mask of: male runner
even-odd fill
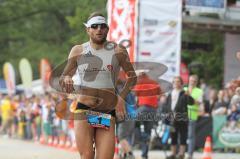
[[[96,127],[94,124],[95,120],[90,119],[86,114],[86,120],[75,120],[74,122],[76,139],[78,150],[82,159],[93,159],[95,154],[97,159],[113,159],[115,142],[114,138],[115,136],[115,115],[123,117],[126,112],[124,106],[123,101],[131,88],[130,87],[135,85],[136,77],[133,67],[130,62],[127,51],[123,46],[115,45],[113,43],[109,43],[106,39],[109,29],[104,16],[101,14],[96,12],[91,14],[88,20],[85,24],[87,33],[90,39],[89,41],[81,45],[75,45],[72,49],[69,55],[68,62],[64,70],[60,79],[60,84],[67,93],[78,92],[77,103],[75,111],[77,113],[91,109],[105,114],[102,116],[110,115],[110,127],[104,127],[107,125],[101,125],[101,121],[109,119],[109,116],[100,120],[97,120],[103,128]],[[118,73],[121,67],[124,70],[128,77],[123,90],[117,95],[115,90]],[[96,150],[96,155],[94,152],[93,143],[95,144]],[[76,83],[81,86],[76,87]],[[74,75],[75,80],[72,79]]]

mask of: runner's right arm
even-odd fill
[[[71,93],[74,89],[73,87],[73,83],[72,76],[76,73],[77,67],[77,60],[79,57],[82,51],[82,49],[81,45],[77,45],[73,47],[70,52],[69,55],[67,63],[60,78],[60,80],[59,82],[61,86],[67,93]]]

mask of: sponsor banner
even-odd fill
[[[30,63],[26,58],[22,58],[20,61],[19,65],[19,69],[22,82],[23,86],[25,90],[26,95],[29,96],[30,96],[32,92],[31,91],[33,77],[32,68]]]
[[[215,12],[217,13],[221,11],[224,11],[226,7],[226,0],[186,0],[186,8],[201,12],[206,12],[215,13]]]
[[[163,0],[159,1],[157,0],[140,0],[139,17],[139,33],[137,61],[146,61],[162,63],[168,67],[168,70],[161,78],[171,81],[173,76],[180,75],[180,60],[181,38],[182,12],[182,0],[171,0],[173,1]]]
[[[108,3],[108,17],[109,29],[108,40],[113,41],[117,43],[123,44],[125,46],[129,46],[127,48],[129,55],[131,61],[135,61],[135,53],[136,55],[135,48],[135,44],[136,38],[135,34],[136,26],[136,17],[137,17],[136,13],[137,0],[109,0]],[[129,42],[126,41],[129,40]]]
[[[219,134],[224,126],[226,125],[227,121],[227,116],[225,115],[215,115],[217,116],[213,116],[213,147],[216,149],[220,148],[224,148],[225,147],[221,142],[219,139]]]
[[[224,148],[228,147],[233,148],[240,148],[240,126],[239,124],[235,124],[237,125],[233,127],[229,126],[230,125],[229,122],[231,121],[227,121],[227,116],[225,115],[218,115],[220,116],[215,116],[213,117],[214,121],[214,130],[213,134],[214,144],[214,148]]]
[[[240,148],[240,136],[239,132],[237,132],[233,130],[227,132],[227,131],[222,130],[219,132],[219,136],[218,137],[220,141],[225,147],[229,147],[236,148],[236,147]],[[240,130],[239,127],[238,130]]]
[[[8,95],[12,95],[16,93],[16,83],[15,72],[13,67],[11,63],[7,62],[6,62],[3,67],[4,80],[5,78],[8,94]]]
[[[207,136],[212,136],[213,140],[213,147],[214,149],[227,148],[227,147],[231,148],[235,148],[240,147],[240,132],[239,134],[240,127],[238,124],[233,128],[229,127],[229,123],[227,121],[227,116],[225,115],[215,115],[217,116],[209,117],[199,117],[196,127],[196,138],[199,140],[196,140],[195,147],[196,149],[205,147],[204,146],[205,142]]]
[[[46,91],[49,87],[49,82],[51,71],[52,71],[51,66],[48,60],[43,58],[42,60],[41,58],[40,65],[40,77],[42,81],[44,91],[45,89]]]

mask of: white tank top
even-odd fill
[[[83,47],[83,52],[82,52],[80,57],[77,62],[78,62],[78,67],[73,79],[75,85],[85,86],[93,88],[114,88],[116,84],[116,82],[120,68],[119,63],[116,57],[115,51],[114,49],[108,50],[104,48],[99,50],[96,50],[91,47],[90,42],[87,42],[82,45]]]

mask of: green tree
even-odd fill
[[[11,61],[17,70],[19,61],[22,57],[28,58],[33,66],[34,78],[39,78],[39,62],[41,58],[48,58],[54,66],[67,58],[70,49],[72,45],[80,43],[87,40],[87,37],[84,32],[84,27],[82,24],[86,19],[90,12],[98,10],[105,11],[107,0],[55,0],[1,0],[0,3],[0,64],[1,67],[5,61]],[[2,66],[0,72],[0,77],[2,77]]]
[[[196,47],[194,51],[184,50],[183,49],[182,56],[182,60],[188,64],[189,65],[192,63],[198,63],[202,65],[203,66],[203,70],[199,72],[194,72],[192,73],[196,73],[202,78],[209,84],[219,89],[222,85],[223,79],[223,74],[224,58],[223,53],[224,55],[224,36],[225,35],[220,32],[215,31],[205,31],[205,32],[194,30],[184,30],[183,33],[182,37],[183,41],[198,43],[202,43],[209,44],[211,47],[210,51],[201,50],[197,48]]]

